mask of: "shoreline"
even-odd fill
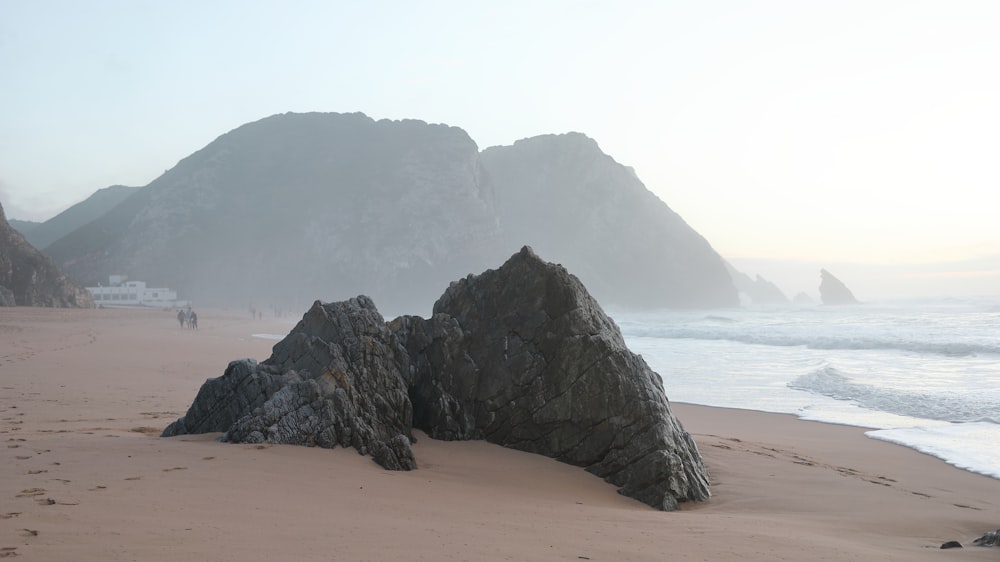
[[[420,469],[406,473],[387,472],[353,450],[219,443],[210,435],[158,438],[160,430],[185,412],[204,379],[221,375],[229,361],[246,357],[264,360],[275,342],[252,337],[253,333],[288,333],[288,319],[250,320],[245,313],[199,309],[201,330],[180,329],[173,315],[158,311],[33,309],[0,309],[0,536],[0,548],[30,560],[212,559],[217,560],[423,560],[513,559],[526,560],[692,560],[795,560],[823,558],[833,560],[996,560],[997,549],[970,546],[971,539],[1000,527],[1000,480],[960,469],[926,453],[866,436],[864,428],[801,419],[794,415],[670,402],[675,414],[695,439],[712,479],[712,499],[665,514],[616,493],[615,487],[576,467],[483,442],[442,442],[419,436],[413,448]],[[939,545],[957,539],[968,548],[941,552]]]

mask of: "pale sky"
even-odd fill
[[[1000,1],[817,1],[430,1],[368,2],[292,1],[0,0],[0,197],[9,218],[44,220],[109,184],[144,185],[220,135],[243,124],[283,111],[363,112],[375,118],[411,118],[463,127],[482,148],[540,134],[579,131],[595,138],[605,152],[635,169],[642,181],[727,258],[894,264],[966,260],[1000,255]]]

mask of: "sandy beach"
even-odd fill
[[[145,310],[66,310],[0,307],[0,557],[34,560],[866,560],[999,560],[1000,549],[971,546],[971,539],[1000,526],[1000,480],[969,473],[912,450],[865,437],[863,429],[802,421],[790,416],[674,403],[675,412],[696,440],[712,477],[712,500],[665,514],[617,494],[614,487],[576,467],[481,442],[438,442],[420,435],[414,449],[420,470],[388,473],[354,451],[216,443],[216,435],[158,438],[163,428],[186,411],[204,379],[221,375],[229,360],[247,357],[266,359],[274,342],[250,336],[255,333],[287,334],[292,320],[251,320],[246,312],[199,310],[199,331],[181,329],[171,312]],[[948,539],[964,542],[964,550],[939,550]]]

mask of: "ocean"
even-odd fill
[[[639,354],[662,377],[668,398],[676,402],[794,414],[803,419],[871,428],[865,435],[932,454],[957,467],[1000,479],[1000,298],[929,301],[887,301],[848,306],[782,306],[703,311],[668,311],[637,313],[611,313],[631,350]]]

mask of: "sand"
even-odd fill
[[[245,357],[266,359],[274,342],[249,336],[254,333],[288,333],[292,320],[250,320],[247,313],[201,310],[199,331],[181,330],[172,313],[156,311],[0,309],[0,555],[27,560],[903,560],[999,560],[1000,549],[971,546],[971,539],[1000,526],[1000,480],[966,472],[909,449],[864,437],[863,429],[807,422],[789,416],[678,404],[674,410],[697,441],[712,476],[713,499],[663,514],[617,493],[614,487],[574,466],[480,442],[444,443],[421,436],[414,448],[420,470],[388,473],[354,451],[218,443],[212,435],[159,439],[158,433],[187,409],[204,379],[221,375],[229,360]],[[939,550],[948,539],[968,544],[964,550]]]

